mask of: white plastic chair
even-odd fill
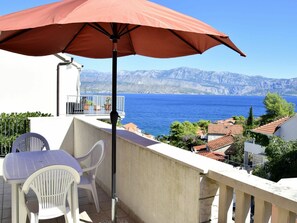
[[[26,208],[31,223],[35,223],[39,222],[39,219],[50,219],[58,217],[64,215],[66,222],[74,222],[73,218],[75,210],[71,210],[71,207],[69,207],[73,199],[79,199],[77,198],[73,198],[72,195],[77,195],[77,185],[80,180],[80,176],[78,172],[71,167],[64,165],[51,165],[43,168],[33,173],[25,182],[20,189],[20,203],[21,201],[20,208],[23,213]],[[26,200],[25,195],[32,190],[38,199],[31,199]],[[73,191],[76,190],[76,193]]]
[[[99,166],[103,160],[105,155],[104,144],[104,140],[99,140],[101,141],[96,142],[89,152],[85,155],[81,157],[76,158],[81,164],[83,170],[83,174],[81,177],[80,183],[78,184],[78,188],[81,188],[86,189],[92,192],[93,199],[98,213],[100,210],[99,203],[96,186],[96,182],[95,182],[97,170]]]
[[[15,153],[16,152],[33,151],[49,150],[49,145],[46,139],[41,135],[37,133],[29,132],[27,133],[25,133],[16,138],[16,139],[13,143],[12,148],[12,152]]]

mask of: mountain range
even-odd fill
[[[284,96],[288,95],[293,96],[297,96],[297,78],[285,79],[270,78],[259,76],[250,76],[236,73],[226,72],[205,71],[194,68],[182,67],[168,70],[147,70],[125,71],[118,71],[118,93],[147,93],[170,94],[198,94],[221,95],[266,95],[267,92],[275,92]],[[96,70],[83,70],[81,73],[81,93],[111,93],[111,73],[95,71]]]

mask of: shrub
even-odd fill
[[[38,112],[27,112],[25,113],[1,113],[0,116],[0,156],[4,156],[11,151],[11,147],[13,142],[18,136],[22,134],[30,131],[30,124],[29,117],[48,117],[52,115],[44,113]]]

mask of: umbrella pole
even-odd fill
[[[113,40],[112,67],[112,110],[110,114],[110,117],[112,125],[112,200],[111,215],[111,219],[113,223],[116,222],[116,212],[117,208],[116,205],[118,200],[116,196],[116,127],[119,115],[118,114],[116,106],[117,104],[117,52],[117,40],[115,37]]]

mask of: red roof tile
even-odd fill
[[[202,151],[197,154],[213,159],[219,161],[224,161],[225,159],[225,155],[223,153],[213,152],[206,151]]]
[[[136,127],[138,126],[133,123],[129,123],[122,126],[124,127],[124,128],[129,131],[133,132],[137,132],[139,129]]]
[[[207,143],[208,148],[212,151],[215,151],[221,148],[225,147],[234,143],[234,137],[231,135],[227,135],[222,137],[221,137],[217,139],[212,140]]]
[[[243,133],[243,129],[242,125],[234,125],[216,124],[212,124],[212,123],[208,125],[208,134],[226,134],[224,135],[230,134],[234,135],[241,134]]]
[[[194,151],[199,151],[207,149],[206,148],[206,144],[202,145],[196,146],[193,146]]]
[[[215,123],[221,124],[223,124],[234,125],[236,121],[236,120],[232,118],[228,118],[230,119],[223,120],[219,120]]]
[[[278,127],[289,119],[289,117],[284,117],[286,118],[282,118],[267,124],[256,128],[252,130],[252,132],[259,133],[267,135],[271,135],[274,134]]]

